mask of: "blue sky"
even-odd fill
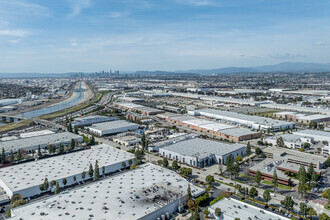
[[[137,70],[179,70],[199,68],[215,68],[231,66],[251,66],[271,64],[289,61],[296,62],[317,62],[326,63],[330,62],[330,1],[325,0],[164,0],[0,0],[0,72],[88,72],[113,69],[132,71]]]

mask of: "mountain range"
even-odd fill
[[[269,65],[249,67],[228,67],[213,69],[192,69],[188,70],[168,71],[149,71],[145,70],[133,72],[120,71],[129,74],[133,73],[143,75],[157,74],[162,75],[169,75],[178,74],[182,75],[193,74],[207,75],[214,74],[221,74],[244,73],[256,73],[279,72],[293,72],[297,73],[323,72],[330,72],[330,63],[324,63],[326,64],[317,63],[291,62],[285,62],[273,65]],[[56,77],[70,77],[75,73],[58,73],[54,74],[46,73],[0,73],[0,78],[19,78]]]
[[[325,64],[317,63],[313,63],[293,62],[285,62],[273,65],[269,65],[250,67],[229,67],[214,69],[195,69],[180,71],[174,71],[178,73],[182,72],[189,73],[197,73],[205,75],[214,74],[236,73],[240,73],[271,72],[326,72],[330,71],[330,63]]]

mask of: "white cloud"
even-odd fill
[[[327,42],[321,41],[318,41],[314,42],[314,45],[317,46],[329,45],[329,43]]]
[[[82,10],[90,7],[91,5],[91,0],[69,0],[70,7],[72,10],[72,11],[69,15],[69,17],[74,17],[80,14]]]
[[[182,4],[188,5],[199,6],[209,6],[213,5],[211,6],[218,5],[212,0],[175,0],[177,3]]]
[[[50,12],[48,8],[38,4],[31,3],[25,0],[4,0],[0,1],[0,10],[2,14],[6,14],[7,15],[11,14],[17,16],[17,15],[28,16],[32,15],[39,16],[49,16]]]
[[[24,37],[28,35],[29,33],[27,31],[18,29],[14,30],[4,29],[6,30],[0,30],[0,36],[4,36],[19,37]]]
[[[110,12],[107,16],[107,17],[112,18],[116,18],[128,16],[130,13],[126,11],[122,12],[116,11],[118,12]]]

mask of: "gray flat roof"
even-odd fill
[[[239,137],[247,135],[259,134],[257,133],[259,132],[255,132],[248,129],[240,128],[228,128],[230,129],[225,129],[218,132],[225,134],[226,135],[234,136],[235,137]]]
[[[111,219],[139,219],[166,206],[170,203],[178,200],[186,195],[189,182],[173,171],[150,163],[147,163],[134,170],[120,173],[116,175],[84,186],[80,188],[71,190],[64,194],[60,194],[19,207],[12,210],[13,219],[47,219],[51,220],[58,219],[88,219],[88,218],[104,220]],[[190,183],[193,196],[199,196],[205,190],[194,186]]]
[[[246,147],[244,146],[246,145],[234,143],[236,144],[230,144],[198,138],[194,138],[194,139],[185,140],[163,148],[162,149],[178,153],[178,154],[183,155],[195,157],[203,157],[208,155],[213,154],[221,156],[224,155],[229,154],[234,151]]]
[[[321,163],[321,164],[325,162],[328,159],[318,155],[306,153],[295,150],[291,150],[289,149],[276,147],[272,146],[273,147],[268,147],[263,150],[264,152],[273,154],[273,157],[278,156],[276,157],[283,158],[283,160],[286,156],[286,158],[304,162],[308,163],[312,163],[311,162],[315,164]]]
[[[98,130],[116,129],[121,128],[132,126],[140,127],[138,126],[140,125],[123,120],[117,120],[115,121],[106,122],[102,123],[94,124],[88,128],[92,128]]]
[[[230,117],[236,119],[238,119],[248,121],[258,124],[268,126],[277,126],[282,125],[295,124],[292,122],[287,122],[264,117],[254,116],[236,113],[236,112],[225,111],[212,109],[201,109],[199,110],[195,110],[195,112],[212,114],[216,116],[216,115]]]
[[[269,139],[273,140],[277,140],[278,138],[282,137],[283,140],[287,142],[297,143],[301,143],[303,142],[301,138],[311,138],[306,136],[301,136],[293,134],[280,134],[282,135],[270,136],[269,136],[264,139],[265,141]]]
[[[88,125],[92,124],[105,122],[117,120],[117,118],[115,117],[100,116],[96,115],[97,116],[89,116],[85,117],[77,118],[72,123],[73,126],[79,126]]]
[[[286,179],[286,180],[290,178],[282,172],[278,170],[275,167],[279,165],[284,162],[280,161],[276,161],[268,158],[256,164],[250,168],[249,168],[250,170],[259,171],[262,173],[265,173],[272,176],[275,169],[276,171],[276,173],[279,178]]]
[[[135,158],[133,154],[111,147],[105,144],[101,144],[93,147],[90,149],[48,158],[49,159],[43,159],[36,161],[11,166],[0,169],[0,178],[12,191],[16,191],[42,184],[45,178],[47,177],[49,181],[61,179],[66,177],[80,174],[84,171],[88,172],[90,163],[94,166],[97,159],[100,167],[117,163]]]
[[[0,142],[0,148],[4,148],[5,152],[10,152],[10,150],[17,151],[21,149],[42,145],[58,144],[69,141],[72,139],[82,139],[82,136],[77,135],[69,132],[62,132],[60,133],[50,134],[39,136],[38,136],[27,138],[12,140],[10,141]]]
[[[234,218],[239,217],[242,219],[254,219],[275,220],[284,220],[289,219],[271,212],[243,202],[237,200],[232,198],[224,198],[212,205],[210,208],[214,210],[219,207],[223,213],[231,219],[236,219]]]

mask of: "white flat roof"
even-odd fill
[[[50,134],[39,136],[32,137],[13,140],[10,141],[0,142],[0,147],[2,148],[3,147],[6,152],[9,152],[10,150],[17,151],[20,149],[23,149],[33,147],[40,145],[42,146],[43,145],[58,144],[66,142],[71,141],[71,139],[82,139],[82,136],[77,135],[70,132],[62,132],[60,133]]]
[[[0,179],[13,191],[17,191],[39,185],[41,185],[46,177],[47,177],[49,181],[56,180],[80,174],[84,171],[88,172],[90,163],[94,166],[97,159],[100,167],[117,163],[131,159],[134,159],[134,155],[129,153],[109,146],[110,145],[102,144],[93,147],[90,149],[48,158],[49,159],[43,159],[36,161],[11,166],[0,169]]]
[[[124,172],[108,178],[89,184],[77,189],[71,190],[67,193],[54,196],[13,209],[12,212],[13,219],[48,219],[52,220],[57,219],[130,219],[139,219],[166,206],[168,203],[176,201],[186,195],[189,183],[183,178],[175,172],[150,163],[147,163],[134,170]],[[191,185],[192,194],[197,196],[205,190]]]
[[[41,131],[36,131],[24,133],[21,133],[20,136],[22,138],[26,138],[38,136],[52,134],[56,133],[55,132],[50,130],[39,130]]]
[[[231,219],[235,219],[237,217],[243,217],[243,219],[253,219],[276,220],[289,219],[287,218],[279,215],[263,209],[248,204],[237,200],[232,198],[224,198],[217,202],[213,205],[210,208],[214,210],[219,207],[224,214],[224,215]]]

